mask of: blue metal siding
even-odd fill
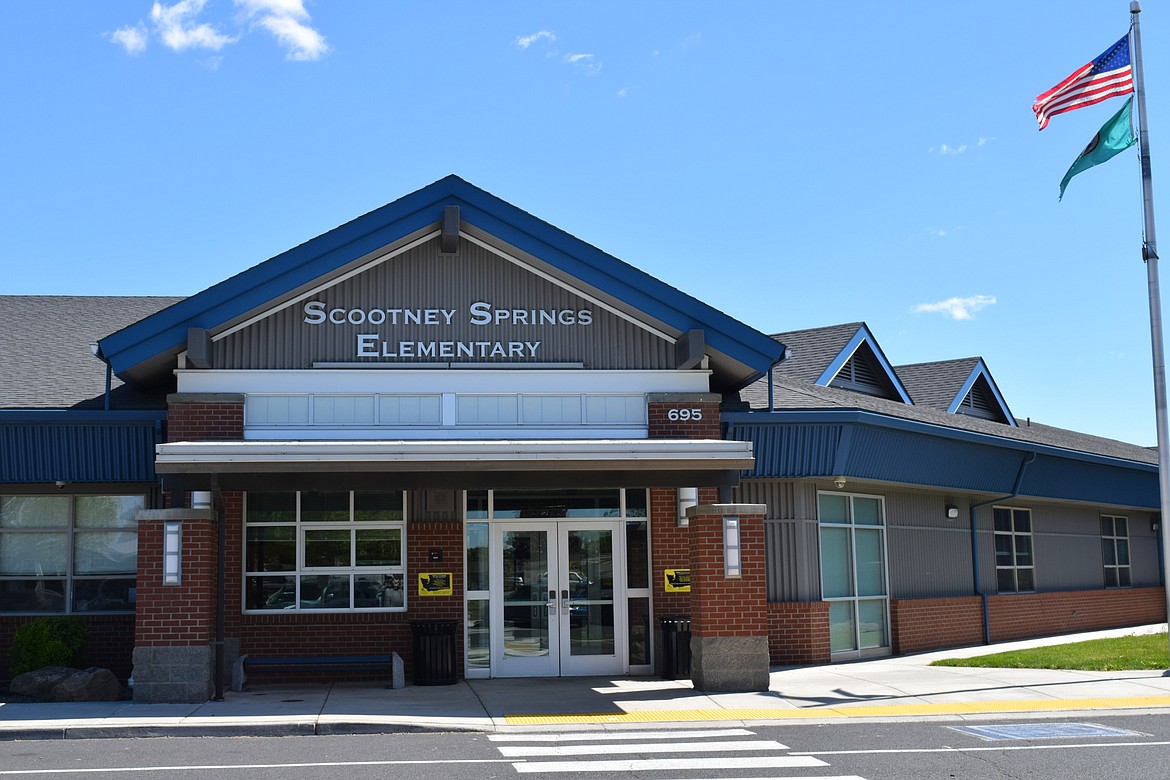
[[[155,445],[161,442],[161,413],[152,419],[112,420],[107,422],[91,420],[7,420],[0,417],[0,483],[49,483],[60,481],[75,483],[98,482],[155,482],[154,461]]]
[[[872,414],[863,422],[810,423],[806,412],[799,421],[783,422],[775,415],[728,415],[728,439],[753,442],[755,468],[742,474],[743,478],[796,478],[841,476],[911,485],[1004,494],[1011,493],[1022,461],[1033,451],[1037,458],[1027,467],[1021,489],[1022,496],[1156,509],[1159,504],[1157,470],[1150,465],[1037,445],[1030,446],[1017,440],[998,442],[984,435],[979,441],[961,432],[951,435],[944,429],[918,430],[902,421],[894,420],[887,426]]]
[[[752,443],[755,460],[755,469],[743,473],[744,478],[761,477],[796,477],[831,476],[837,451],[841,441],[843,425],[785,425],[765,424],[761,425],[734,425],[729,429],[728,438]]]
[[[1017,474],[1022,457],[1020,453],[922,435],[857,426],[843,473],[847,476],[885,481],[940,487],[962,488],[975,491],[1010,492]]]

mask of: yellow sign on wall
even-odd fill
[[[665,591],[675,593],[690,592],[691,588],[691,583],[690,568],[683,569],[665,569]]]
[[[418,596],[453,596],[453,574],[449,573],[418,573]]]

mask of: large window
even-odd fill
[[[405,609],[405,499],[403,491],[379,492],[330,491],[326,492],[250,492],[245,496],[244,607],[246,611],[292,610],[313,611],[383,610],[400,611]]]
[[[1105,584],[1107,588],[1131,587],[1128,529],[1128,521],[1125,516],[1104,515],[1100,517]]]
[[[1005,507],[993,507],[997,588],[999,593],[1031,592],[1035,590],[1031,513],[1029,509]]]
[[[0,496],[0,613],[25,613],[134,612],[137,557],[137,512],[145,507],[144,496],[64,495]]]
[[[889,652],[888,597],[885,557],[884,502],[882,497],[823,492],[818,494],[818,511],[820,530],[822,598],[829,603],[830,641],[834,658],[861,657]]]

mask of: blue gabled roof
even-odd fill
[[[189,326],[213,330],[330,273],[356,259],[439,222],[445,205],[460,206],[460,219],[545,262],[572,277],[683,333],[694,328],[703,330],[707,346],[748,368],[732,382],[738,387],[763,374],[783,354],[783,344],[479,188],[453,174],[270,259],[99,341],[100,354],[121,378],[146,383],[162,379],[165,359],[167,376],[173,364],[168,358],[185,349]]]

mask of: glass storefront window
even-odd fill
[[[137,571],[137,513],[145,507],[144,495],[55,495],[51,496],[0,496],[0,612],[57,613],[93,611],[132,612],[135,607],[135,578]]]
[[[297,493],[250,492],[245,496],[244,611],[293,610],[405,610],[405,497],[403,491],[329,491]]]

